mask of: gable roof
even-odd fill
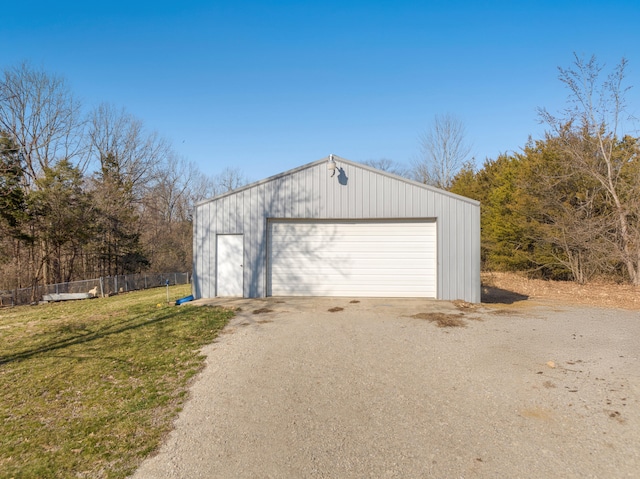
[[[442,195],[447,196],[478,206],[481,205],[479,201],[463,196],[432,186],[428,185],[368,166],[364,164],[351,161],[343,158],[336,155],[332,155],[335,160],[347,165],[365,170],[427,190],[435,192]],[[330,155],[321,159],[315,161],[260,180],[220,194],[210,198],[197,202],[195,207],[232,195],[236,194],[248,189],[283,178],[296,173],[328,162]]]

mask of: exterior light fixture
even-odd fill
[[[327,163],[328,171],[332,172],[330,176],[333,177],[335,174],[337,167],[336,163],[334,159],[334,155],[332,153],[329,157],[328,164]]]

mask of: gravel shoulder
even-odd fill
[[[345,298],[216,301],[241,310],[216,342],[204,348],[208,365],[191,388],[191,396],[160,452],[143,463],[133,478],[271,478],[294,477],[323,478],[513,477],[528,478],[636,477],[640,466],[640,316],[638,311],[562,305],[552,302],[530,301],[476,306],[459,303],[414,300],[360,299],[356,304]],[[437,318],[462,320],[462,327],[438,327]]]

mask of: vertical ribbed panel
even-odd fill
[[[193,223],[192,248],[192,294],[196,297],[202,297],[201,287],[199,282],[202,276],[201,272],[202,270],[201,266],[199,263],[202,257],[202,243],[201,239],[202,235],[198,229],[202,227],[202,223],[197,220],[198,209],[196,208],[193,213],[192,219]]]
[[[411,218],[435,219],[437,224],[437,271],[439,299],[462,299],[473,302],[480,302],[480,208],[476,202],[347,161],[336,159],[340,171],[332,178],[327,170],[326,161],[320,161],[254,184],[197,205],[194,215],[194,280],[194,294],[198,297],[215,297],[216,234],[245,234],[244,271],[245,297],[263,297],[267,295],[267,220],[271,218],[346,219],[378,219]]]

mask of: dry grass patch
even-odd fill
[[[198,349],[213,340],[233,315],[231,311],[218,308],[184,305],[180,307],[158,306],[166,301],[165,287],[106,298],[0,310],[1,341],[0,350],[0,477],[49,478],[85,477],[106,478],[122,478],[132,473],[143,459],[157,448],[169,430],[187,395],[188,384],[203,366],[204,359]],[[189,293],[189,285],[169,288],[171,296],[182,297]]]
[[[521,312],[516,310],[506,309],[495,309],[490,311],[489,310],[489,314],[497,316],[510,316],[508,315],[515,316],[521,314]]]
[[[466,327],[466,323],[459,315],[442,313],[420,313],[410,316],[411,317],[417,319],[421,319],[429,321],[435,323],[439,327],[443,328],[458,327]]]
[[[551,281],[535,279],[530,279],[521,274],[496,272],[487,272],[481,274],[483,287],[483,302],[496,303],[504,302],[508,304],[514,302],[502,296],[509,295],[519,297],[518,302],[528,298],[550,300],[560,304],[580,304],[589,306],[622,308],[632,310],[640,310],[640,288],[631,285],[600,282],[595,281],[584,285],[567,281]],[[486,295],[490,301],[485,301]]]
[[[453,303],[453,305],[460,310],[465,311],[473,311],[477,309],[479,305],[477,304],[467,302],[463,300],[455,300],[451,302]]]
[[[327,310],[330,312],[339,312],[344,310],[344,308],[340,307],[334,307]]]
[[[268,308],[261,308],[253,311],[253,314],[261,314],[273,312],[273,310]]]

